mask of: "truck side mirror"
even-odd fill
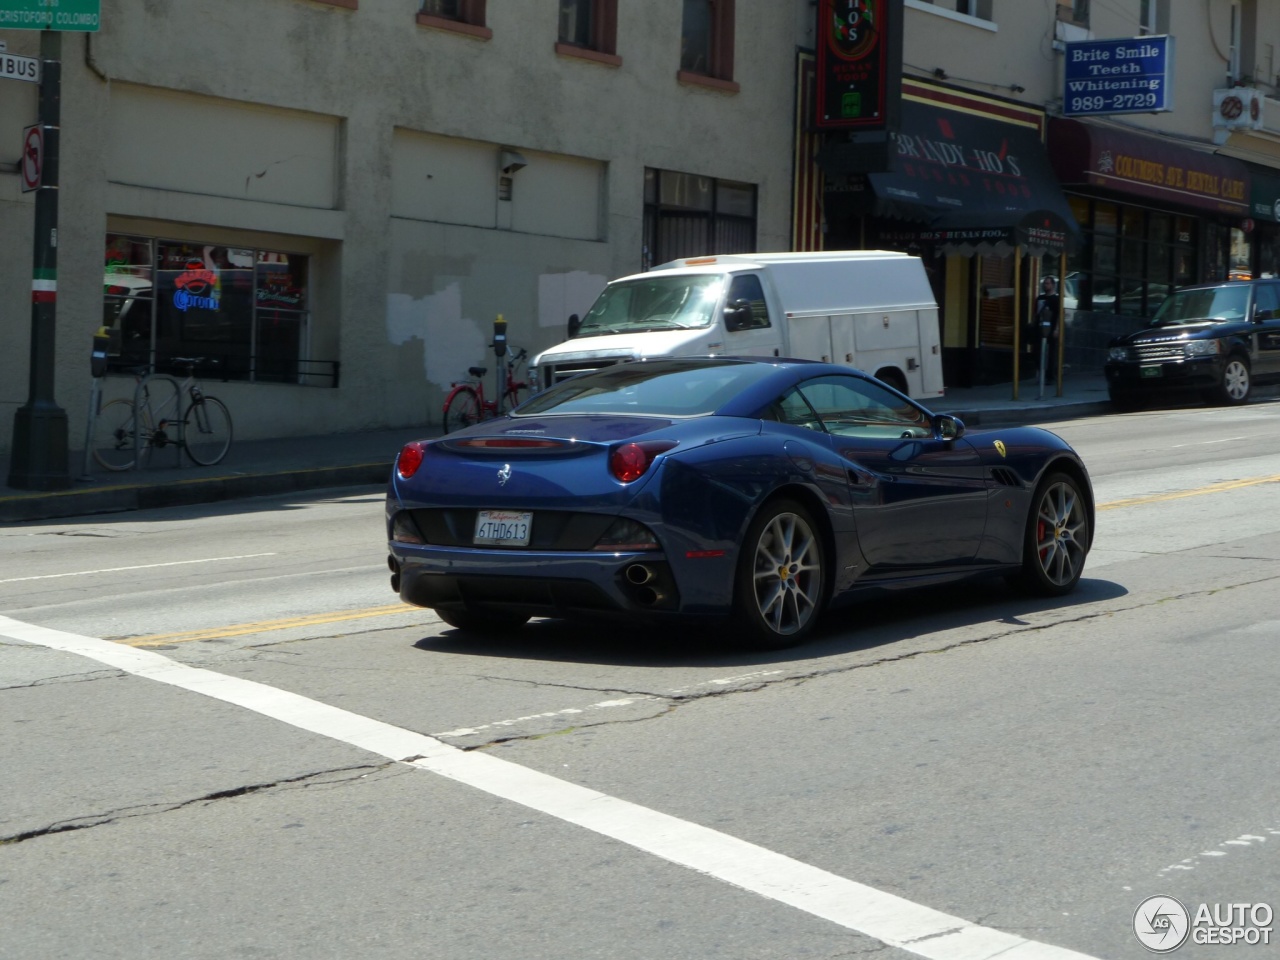
[[[572,339],[576,337],[581,327],[581,320],[576,313],[569,316],[568,321],[567,338]]]
[[[724,310],[725,324],[727,330],[731,332],[742,330],[752,325],[753,315],[750,303],[745,300],[738,300],[726,305]]]

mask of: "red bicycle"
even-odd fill
[[[489,368],[483,367],[469,367],[470,380],[454,383],[443,404],[443,425],[445,434],[497,416],[500,412],[497,400],[489,400],[485,398],[483,378]],[[527,360],[527,349],[521,348],[509,354],[505,364],[505,384],[501,397],[507,410],[520,402],[520,391],[529,389],[530,383],[517,378],[516,370]]]

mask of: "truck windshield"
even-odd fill
[[[1188,289],[1176,291],[1163,302],[1153,318],[1153,326],[1172,326],[1216,321],[1239,320],[1246,317],[1249,303],[1249,287],[1241,285],[1226,285],[1216,287]]]
[[[585,337],[618,333],[680,328],[697,328],[711,325],[715,310],[723,291],[724,277],[720,275],[685,275],[664,277],[655,276],[608,285],[583,320],[576,336]]]

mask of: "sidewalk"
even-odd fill
[[[71,450],[72,487],[58,492],[28,491],[0,485],[0,524],[220,501],[330,487],[383,486],[395,456],[404,443],[439,431],[413,428],[325,436],[234,442],[226,459],[215,467],[199,467],[179,460],[177,449],[154,451],[149,469],[110,474],[91,462],[91,475],[83,477],[83,452]],[[1109,407],[1105,382],[1100,376],[1067,379],[1062,398],[1047,384],[1044,399],[1037,399],[1038,383],[1032,380],[1021,381],[1018,400],[1012,400],[1012,384],[948,390],[946,396],[925,402],[935,412],[956,413],[970,428],[995,424],[1036,423],[1104,413]],[[0,484],[8,480],[8,457],[0,457]]]

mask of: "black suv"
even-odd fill
[[[1111,341],[1105,373],[1112,402],[1120,406],[1135,406],[1143,396],[1163,391],[1198,390],[1208,402],[1230,404],[1246,403],[1254,383],[1280,382],[1280,278],[1207,284],[1179,288],[1163,302],[1147,328]]]

